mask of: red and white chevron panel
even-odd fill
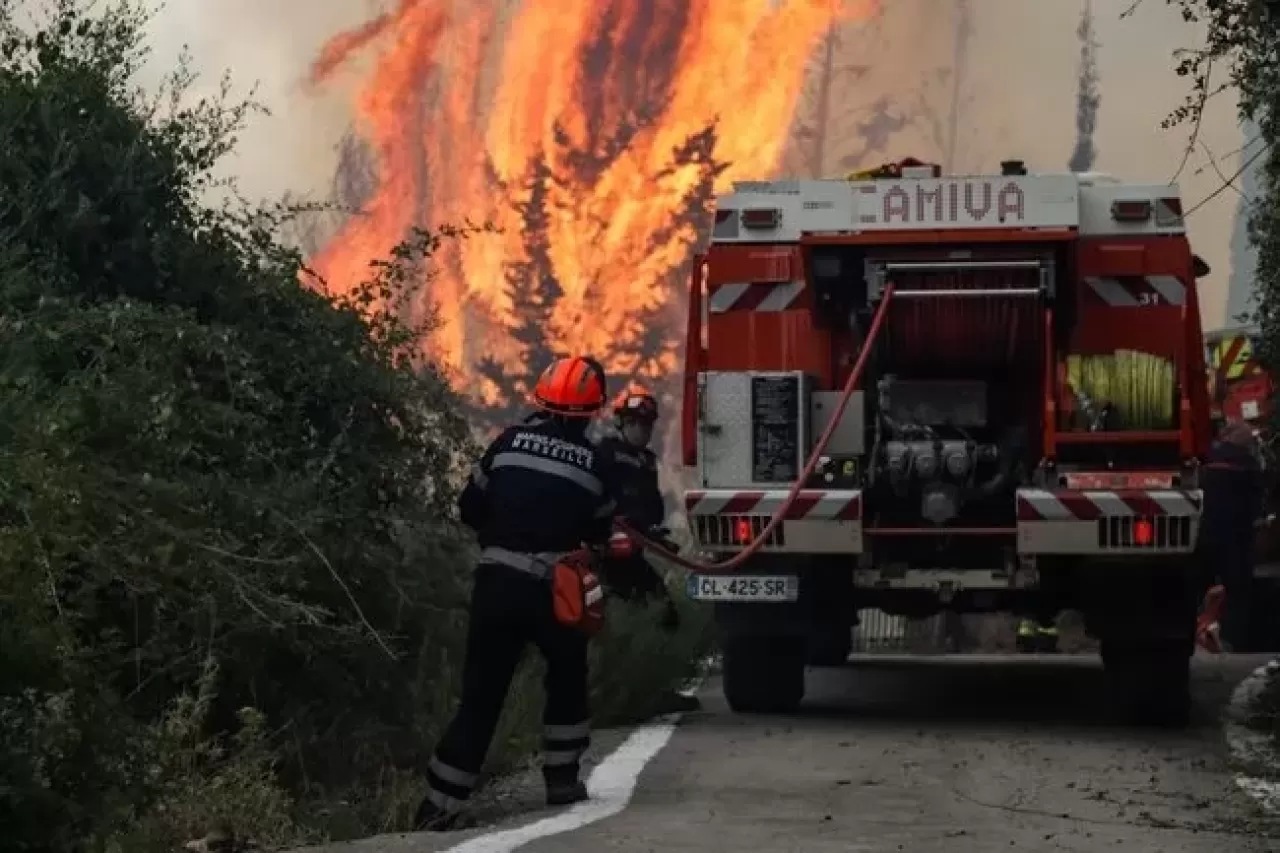
[[[685,492],[685,504],[688,515],[740,515],[773,516],[781,509],[789,490],[750,491],[734,490],[696,490]],[[860,521],[862,514],[862,492],[857,490],[806,490],[800,492],[783,519],[788,520],[807,520]]]
[[[1202,492],[1195,490],[1150,490],[1082,491],[1022,489],[1017,492],[1017,517],[1019,521],[1092,521],[1109,516],[1194,516],[1200,514],[1203,502]]]
[[[1148,276],[1085,277],[1084,281],[1097,298],[1110,307],[1136,307],[1183,306],[1186,300],[1186,287],[1177,277],[1168,275],[1146,275]]]
[[[794,306],[805,286],[803,281],[791,281],[768,283],[724,283],[711,291],[708,300],[708,311],[713,314],[722,314],[732,311],[781,312]]]

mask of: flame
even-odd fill
[[[344,293],[367,275],[369,260],[382,257],[415,226],[491,221],[502,230],[461,241],[440,263],[417,308],[438,305],[444,325],[434,336],[435,356],[465,375],[480,353],[511,355],[511,344],[492,331],[514,321],[503,266],[525,252],[513,203],[521,198],[521,181],[535,158],[544,155],[551,174],[546,251],[563,294],[552,316],[550,336],[560,350],[598,354],[611,370],[635,368],[612,357],[619,341],[636,339],[646,332],[638,318],[672,301],[674,276],[686,268],[699,235],[700,217],[689,213],[707,172],[706,161],[673,164],[673,152],[714,124],[714,160],[729,164],[714,180],[719,192],[734,180],[769,177],[779,163],[816,41],[836,23],[874,15],[876,0],[558,0],[554,4],[500,0],[400,0],[394,9],[326,43],[312,66],[312,82],[323,84],[365,51],[377,51],[359,86],[355,110],[358,127],[376,159],[378,186],[360,214],[352,217],[311,263],[334,291]]]

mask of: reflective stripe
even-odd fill
[[[430,788],[426,797],[429,802],[447,813],[455,813],[461,811],[465,805],[466,801],[448,795],[433,788]]]
[[[567,463],[517,451],[510,451],[497,454],[491,465],[491,470],[506,467],[516,467],[560,477],[571,481],[598,496],[603,495],[604,489],[602,482],[595,474]]]
[[[613,516],[617,510],[617,504],[615,500],[611,499],[599,507],[595,514],[595,519],[604,518]]]
[[[542,578],[547,577],[556,563],[565,556],[567,552],[524,553],[498,547],[488,547],[481,551],[479,562],[506,566]]]
[[[472,788],[478,779],[477,774],[467,772],[453,767],[444,763],[437,758],[433,756],[429,762],[428,769],[445,782],[465,788]]]
[[[590,737],[590,727],[588,721],[576,724],[568,725],[544,725],[543,735],[544,739],[553,741],[562,740],[572,740]]]
[[[578,764],[581,758],[582,751],[578,750],[547,750],[543,756],[543,765],[549,767],[563,767]]]
[[[487,475],[478,463],[472,467],[470,475],[471,479],[475,486],[482,490],[487,488],[489,480]]]

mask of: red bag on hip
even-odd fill
[[[585,550],[572,552],[556,562],[552,569],[551,578],[553,601],[553,610],[557,623],[581,631],[589,636],[594,636],[603,628],[605,619],[605,592],[591,563],[591,555]]]

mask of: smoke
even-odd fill
[[[970,0],[956,0],[955,15],[955,26],[951,73],[952,87],[943,166],[949,172],[954,172],[956,167],[957,149],[960,141],[958,136],[961,117],[967,105],[965,85],[975,24]]]
[[[1069,161],[1069,169],[1073,172],[1086,172],[1091,170],[1097,157],[1095,138],[1101,101],[1096,53],[1099,46],[1095,34],[1091,0],[1086,0],[1076,32],[1080,43],[1080,53],[1076,103],[1076,144]]]

